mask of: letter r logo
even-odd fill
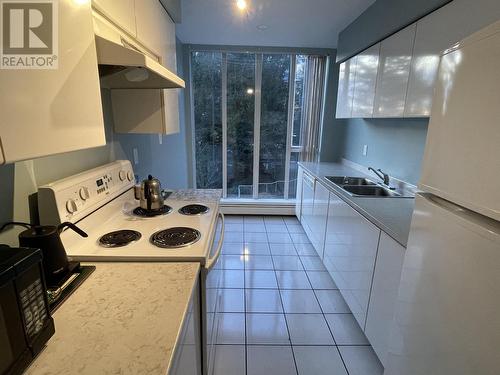
[[[53,53],[54,33],[53,4],[49,1],[38,1],[34,2],[22,1],[14,1],[2,1],[2,49],[3,54],[30,55],[49,55]]]

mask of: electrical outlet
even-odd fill
[[[134,165],[140,164],[139,163],[139,159],[138,152],[137,148],[133,148],[133,153]]]
[[[368,145],[367,147],[366,143],[364,146],[363,144],[362,154],[363,156],[367,156]]]
[[[158,136],[159,144],[162,145],[163,141],[163,139],[162,134],[158,134]]]

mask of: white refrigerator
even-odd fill
[[[443,54],[434,98],[419,188],[424,192],[417,195],[407,250],[404,262],[385,375],[500,375],[500,21],[465,39]]]

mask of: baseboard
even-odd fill
[[[222,213],[236,215],[273,215],[284,216],[295,215],[295,200],[271,200],[267,201],[261,200],[238,200],[222,199],[220,205],[220,209]]]

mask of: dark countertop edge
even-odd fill
[[[402,246],[406,248],[408,239],[409,231],[404,240],[403,240],[400,234],[396,232],[386,225],[375,216],[359,205],[354,201],[357,199],[410,199],[415,200],[412,198],[363,198],[353,197],[348,194],[341,188],[313,170],[302,162],[297,163],[310,174],[317,178],[327,189],[334,193],[351,207],[373,224],[383,231]],[[332,163],[322,162],[321,164],[344,169],[351,170],[350,174],[354,177],[366,177],[373,179],[372,177],[362,173],[343,164],[331,162]]]

